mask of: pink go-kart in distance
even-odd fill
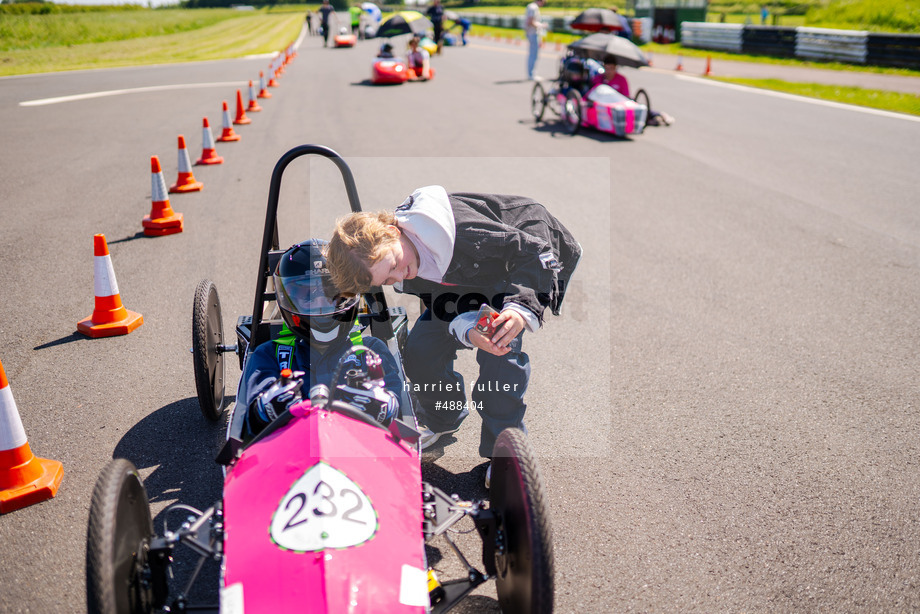
[[[640,49],[626,39],[609,32],[598,32],[569,44],[565,56],[560,59],[558,76],[551,82],[535,82],[531,95],[531,112],[537,122],[542,122],[547,109],[561,119],[566,132],[575,135],[582,127],[591,128],[620,137],[641,134],[653,115],[648,94],[644,89],[639,89],[631,99],[621,94],[608,85],[601,85],[592,89],[592,63],[602,71],[604,60],[613,59],[620,66],[640,67],[648,66],[648,59]]]
[[[327,386],[314,387],[312,398],[296,403],[249,442],[243,439],[246,408],[235,404],[230,410],[225,443],[217,459],[224,467],[223,494],[215,504],[203,512],[177,502],[163,510],[163,534],[155,534],[146,489],[134,465],[127,459],[113,459],[98,477],[91,504],[87,541],[87,611],[140,613],[185,611],[237,613],[443,613],[451,609],[482,583],[493,579],[503,613],[548,613],[553,611],[554,572],[550,525],[539,471],[525,434],[516,428],[502,431],[495,446],[488,499],[461,500],[424,481],[412,395],[404,391],[398,414],[383,420],[344,400],[339,374]],[[252,350],[281,331],[271,274],[281,254],[276,215],[282,175],[291,161],[306,154],[329,158],[341,171],[352,211],[361,209],[352,173],[340,155],[322,146],[304,145],[290,150],[278,161],[272,174],[253,313],[237,318],[236,345],[226,345],[216,286],[205,278],[196,289],[193,308],[193,360],[198,401],[203,414],[214,423],[224,418],[224,354],[236,353],[243,368]],[[387,345],[399,365],[408,330],[405,309],[388,307],[381,288],[364,295],[359,324]],[[171,561],[180,544],[204,561],[214,559],[220,564],[220,592],[204,603],[191,603],[189,595],[201,569],[200,563],[181,581],[172,577]],[[339,363],[349,386],[364,386],[370,395],[381,382],[381,360],[372,350],[356,345]],[[465,570],[463,577],[439,580],[426,556],[426,544],[445,539]],[[481,569],[471,565],[450,536],[452,527],[468,516],[482,539]],[[176,514],[185,521],[168,530],[165,520]],[[351,364],[355,354],[362,356],[360,369]]]

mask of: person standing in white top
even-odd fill
[[[540,8],[545,4],[545,0],[535,0],[526,5],[525,18],[525,31],[529,45],[529,51],[527,61],[527,72],[529,80],[534,80],[534,71],[537,59],[540,43],[545,25],[540,19]]]

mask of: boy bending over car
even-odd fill
[[[339,293],[332,284],[323,253],[325,241],[310,239],[288,249],[281,257],[273,276],[276,299],[287,329],[276,339],[260,344],[247,358],[237,397],[248,408],[244,431],[245,438],[252,438],[303,396],[294,380],[301,379],[303,388],[309,390],[320,383],[333,388],[341,382],[332,382],[341,359],[354,345],[362,345],[376,353],[382,361],[385,389],[344,399],[354,404],[379,421],[387,421],[397,414],[403,382],[395,359],[382,340],[370,336],[362,338],[359,332],[354,333],[360,296]],[[360,368],[362,358],[353,352],[340,370],[343,375],[349,368]],[[282,370],[290,370],[293,374],[282,377]]]
[[[546,307],[558,316],[564,293],[581,254],[581,247],[568,230],[539,203],[521,196],[464,193],[448,194],[441,185],[416,189],[396,210],[376,213],[354,213],[339,220],[326,252],[334,284],[345,293],[361,293],[373,286],[393,285],[395,290],[420,296],[426,308],[409,332],[403,362],[410,387],[420,401],[421,447],[428,448],[443,436],[457,431],[473,406],[483,419],[478,454],[490,460],[497,435],[508,426],[524,429],[525,395],[530,373],[529,357],[522,350],[523,330],[534,332],[541,327]],[[476,347],[480,374],[467,403],[462,376],[453,369],[458,350]],[[498,313],[486,315],[490,304]],[[485,476],[487,487],[490,479],[490,465]]]

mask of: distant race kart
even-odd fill
[[[371,81],[375,84],[400,84],[405,82],[409,77],[407,64],[404,60],[397,58],[377,58],[373,64]]]
[[[100,474],[92,497],[86,546],[87,606],[89,612],[171,612],[278,613],[282,612],[355,613],[446,613],[478,586],[493,578],[503,613],[548,613],[553,611],[554,568],[550,526],[540,474],[525,433],[515,428],[502,431],[495,446],[488,500],[462,500],[424,481],[412,395],[404,391],[399,415],[386,424],[338,397],[342,373],[350,385],[372,389],[380,380],[380,358],[363,346],[356,346],[339,362],[340,372],[325,392],[296,403],[250,441],[243,440],[243,424],[247,408],[236,403],[230,411],[225,443],[217,459],[224,467],[223,496],[204,512],[178,502],[163,510],[164,531],[155,534],[146,490],[135,466],[126,459],[113,459]],[[242,369],[254,348],[276,336],[282,327],[271,276],[281,253],[276,215],[282,175],[291,160],[311,154],[330,159],[341,172],[352,211],[361,209],[352,173],[340,155],[322,146],[304,145],[286,152],[275,166],[271,180],[253,312],[237,318],[236,345],[226,345],[217,288],[207,278],[198,284],[193,302],[192,349],[196,387],[201,412],[213,422],[224,414],[224,354],[236,353]],[[363,295],[359,327],[385,342],[400,366],[408,328],[405,309],[388,307],[381,288]],[[172,579],[171,561],[179,544],[221,565],[220,593],[210,603],[190,604],[189,595],[201,564],[182,582]],[[440,581],[426,557],[425,545],[444,538],[465,569],[464,577]],[[469,516],[482,541],[481,571],[468,562],[450,537],[456,523]],[[341,368],[355,353],[362,353],[362,367]],[[165,520],[178,515],[184,521],[168,530]]]
[[[342,31],[333,38],[334,47],[338,48],[349,47],[354,47],[357,42],[357,36],[348,32],[346,28],[342,28]]]
[[[547,109],[560,118],[566,131],[574,135],[583,127],[591,128],[620,137],[641,134],[648,123],[650,106],[648,94],[644,89],[638,90],[634,99],[630,99],[605,86],[591,91],[588,86],[589,80],[588,68],[580,58],[570,56],[562,59],[558,78],[547,87],[540,80],[534,84],[531,96],[531,111],[536,121],[542,121]],[[598,98],[591,99],[596,93]]]

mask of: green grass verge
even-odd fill
[[[150,35],[114,41],[58,46],[43,46],[27,49],[0,51],[0,76],[85,69],[212,60],[263,54],[281,51],[297,37],[303,24],[303,13],[268,13],[264,12],[246,13],[231,11],[235,15],[212,24],[192,30],[154,36]],[[143,11],[148,17],[155,12]]]
[[[47,14],[0,14],[0,51],[8,51],[109,42],[192,31],[211,26],[226,20],[241,18],[242,12],[230,9],[206,10],[161,10],[155,11],[140,9],[132,11],[86,12]]]
[[[831,70],[865,72],[880,74],[889,74],[916,77],[920,77],[920,70],[901,68],[877,66],[868,66],[835,62],[826,62],[810,61],[793,58],[786,58],[725,52],[712,50],[697,49],[685,47],[680,44],[668,44],[648,43],[641,47],[645,53],[671,55],[682,55],[686,57],[710,57],[714,60],[721,60],[790,66]]]
[[[920,96],[910,94],[854,87],[792,82],[775,79],[756,79],[709,77],[714,80],[787,93],[807,97],[920,116]]]

